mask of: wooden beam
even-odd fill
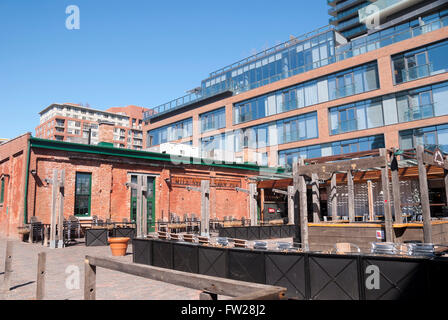
[[[298,188],[300,199],[300,212],[301,234],[301,239],[302,247],[304,251],[309,251],[309,247],[308,224],[308,217],[307,194],[307,188],[305,179],[303,175],[299,175],[298,181],[299,183]],[[300,157],[298,165],[299,173],[301,166],[304,166],[304,160]]]
[[[288,197],[289,193],[289,192],[284,190],[276,189],[272,189],[272,192],[279,194],[287,195]]]
[[[264,221],[264,207],[265,197],[265,193],[264,189],[261,189],[260,192],[260,217],[261,221]]]
[[[319,186],[319,182],[317,174],[312,174],[312,194],[313,214],[313,222],[316,223],[321,222],[321,218],[320,199]]]
[[[5,267],[4,271],[3,280],[1,291],[4,293],[8,293],[10,289],[11,285],[11,278],[13,270],[12,271],[13,250],[13,243],[12,241],[8,241],[6,242],[5,255],[5,261],[4,265]]]
[[[419,176],[420,198],[422,210],[423,219],[423,223],[424,243],[432,243],[432,236],[431,219],[429,197],[429,193],[428,188],[426,167],[423,160],[424,150],[423,146],[419,145],[417,148],[417,156]]]
[[[295,224],[295,220],[294,217],[295,216],[294,211],[294,186],[288,186],[288,224]]]
[[[348,199],[348,207],[349,221],[351,222],[355,222],[355,205],[354,201],[355,199],[354,188],[353,175],[351,170],[347,170],[347,179]]]
[[[142,179],[143,179],[142,175],[137,175],[137,186],[136,190],[137,194],[136,217],[136,233],[138,238],[140,238],[143,236],[142,227],[142,204],[143,206],[142,200],[143,202],[142,193]]]
[[[331,163],[325,163],[315,164],[309,165],[299,166],[299,175],[305,175],[309,177],[315,172],[319,177],[319,179],[328,180],[334,172],[346,172],[349,170],[363,170],[379,168],[383,167],[387,164],[386,159],[386,155],[382,155],[380,156],[353,160],[349,160]]]
[[[46,253],[41,251],[38,255],[37,277],[36,296],[36,300],[43,300],[45,296],[45,289],[46,269]]]
[[[64,238],[63,240],[64,216],[64,199],[65,173],[65,169],[61,170],[61,178],[62,179],[58,180],[58,185],[57,189],[59,198],[59,207],[57,223],[58,228],[58,234],[57,239],[59,242],[58,246],[59,248],[59,244],[63,243]],[[68,231],[68,236],[70,236],[69,233]]]
[[[258,223],[257,204],[257,198],[256,200],[257,192],[257,184],[255,183],[250,183],[249,186],[249,192],[250,190],[249,197],[249,209],[251,224],[252,226],[256,226]]]
[[[383,195],[384,203],[385,230],[385,236],[387,242],[394,242],[393,218],[392,218],[390,202],[390,194],[388,169],[388,165],[386,149],[382,148],[380,151],[380,158],[382,158],[384,162],[383,164],[383,168],[381,168],[381,178]]]
[[[95,300],[96,298],[96,267],[97,267],[95,263],[91,263],[92,258],[86,256],[86,258],[84,262],[85,269],[84,276],[84,300]]]
[[[206,236],[210,235],[209,234],[209,230],[210,212],[210,180],[202,180],[201,183],[201,235]]]
[[[373,190],[372,181],[368,180],[367,182],[368,198],[369,219],[369,221],[374,221],[375,217],[374,216],[374,205]]]
[[[57,194],[58,190],[58,170],[54,168],[53,172],[52,185],[52,199],[50,225],[50,246],[54,248],[55,247],[56,233],[57,216],[56,215]]]
[[[335,221],[339,219],[338,213],[338,209],[337,190],[337,175],[335,174],[333,174],[331,178],[330,193],[330,197],[332,212],[332,221]]]
[[[293,189],[294,195],[293,193],[294,210],[293,214],[294,218],[294,223],[296,227],[297,233],[297,238],[301,239],[299,240],[293,240],[297,242],[299,241],[302,242],[301,228],[300,209],[300,203],[299,186],[300,186],[298,170],[298,162],[294,162],[293,165]]]
[[[122,262],[107,258],[86,256],[85,260],[87,271],[85,275],[90,277],[85,279],[85,299],[95,299],[95,296],[91,294],[95,292],[95,279],[96,267],[103,268],[145,278],[172,284],[218,295],[224,295],[232,297],[242,297],[257,293],[258,296],[267,295],[271,296],[276,294],[281,296],[286,292],[285,288],[267,285],[209,276],[156,267],[131,263]]]
[[[398,160],[396,155],[392,155],[391,166],[391,175],[392,189],[394,205],[394,219],[396,223],[400,223],[404,222],[403,219],[401,205],[400,186],[400,182],[398,172]],[[395,154],[395,150],[394,148],[394,152]]]

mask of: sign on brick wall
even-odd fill
[[[241,181],[239,180],[227,179],[219,178],[203,179],[195,177],[173,176],[172,175],[171,180],[172,185],[179,186],[188,186],[201,187],[201,180],[211,180],[210,186],[218,188],[228,188],[232,189],[237,188],[241,188]]]

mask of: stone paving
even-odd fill
[[[132,263],[132,246],[128,246],[128,254],[123,257],[112,257],[109,247],[88,247],[82,242],[76,245],[61,249],[51,249],[38,244],[31,244],[14,240],[13,251],[13,272],[11,280],[11,289],[6,296],[0,295],[0,299],[15,300],[34,300],[36,293],[37,259],[39,252],[47,252],[47,273],[45,293],[45,299],[54,300],[78,300],[83,299],[84,259],[86,255],[106,257]],[[190,289],[134,276],[97,267],[97,300],[198,300],[200,291]],[[3,280],[5,257],[6,239],[0,239],[0,284]],[[79,270],[79,288],[67,289],[66,282],[73,287],[75,282],[66,281],[73,278],[73,270]]]

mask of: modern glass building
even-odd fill
[[[289,167],[292,162],[300,157],[315,158],[369,150],[385,147],[412,148],[417,144],[438,145],[448,152],[448,142],[445,133],[448,121],[448,0],[408,1],[336,1],[327,0],[338,18],[338,26],[356,17],[349,11],[357,12],[358,21],[367,21],[365,7],[377,3],[383,23],[372,29],[362,23],[366,30],[355,38],[345,35],[343,29],[330,25],[290,40],[282,44],[213,72],[190,94],[153,108],[145,116],[148,149],[166,142],[190,143],[200,149],[201,156],[210,158],[228,156],[237,161],[254,161],[268,165]],[[248,157],[251,152],[257,156]]]

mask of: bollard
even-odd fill
[[[5,268],[3,281],[2,286],[2,292],[6,293],[9,292],[10,288],[12,271],[12,260],[13,246],[13,242],[11,241],[7,241],[6,245],[5,264]]]

